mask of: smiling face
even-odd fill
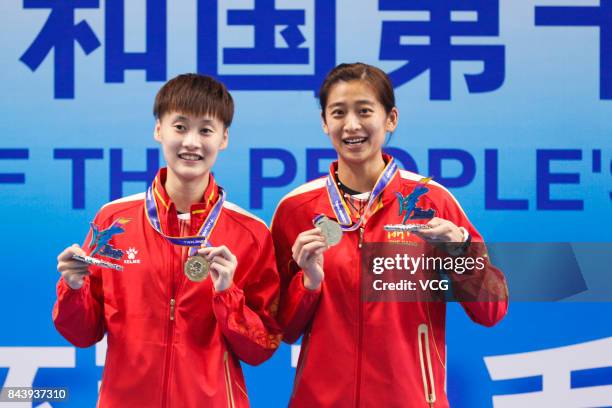
[[[366,165],[380,160],[385,137],[387,132],[392,132],[397,128],[398,112],[394,106],[388,114],[372,88],[366,81],[356,80],[351,81],[340,81],[331,86],[323,115],[323,130],[329,137],[339,157],[339,161],[349,164],[359,164]]]
[[[176,112],[168,112],[157,120],[154,133],[154,139],[161,144],[163,153],[168,169],[168,180],[173,180],[179,183],[197,183],[208,179],[210,171],[216,160],[219,151],[225,149],[228,144],[228,130],[218,118],[207,115],[201,116]]]

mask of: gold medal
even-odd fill
[[[207,259],[199,255],[195,255],[188,258],[188,259],[184,266],[184,272],[188,279],[194,282],[200,282],[206,279],[208,275],[210,265]]]

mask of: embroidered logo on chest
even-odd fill
[[[140,264],[141,260],[137,258],[138,250],[134,247],[129,247],[126,251],[127,259],[124,260],[124,264]]]

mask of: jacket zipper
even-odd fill
[[[228,351],[224,351],[224,366],[225,374],[226,390],[228,402],[228,408],[235,408],[235,403],[233,394],[232,383],[232,379],[230,371],[229,362]]]
[[[176,259],[174,255],[173,249],[171,244],[167,244],[172,248],[172,258],[171,267],[169,268],[171,276],[171,282],[168,321],[167,328],[166,353],[164,369],[164,379],[162,391],[163,391],[162,398],[162,408],[165,408],[168,404],[169,392],[168,390],[169,386],[170,368],[172,353],[172,348],[174,332],[174,327],[176,303],[175,282],[174,274],[175,269],[174,264]]]
[[[363,240],[364,231],[364,227],[360,227],[359,230],[359,237],[358,248],[362,248]]]
[[[169,393],[168,390],[169,385],[170,367],[171,360],[172,354],[172,349],[174,326],[173,328],[174,319],[175,299],[171,297],[170,304],[170,309],[168,323],[167,328],[168,332],[166,344],[166,353],[164,369],[164,376],[162,400],[162,407],[166,407],[168,405],[167,401]]]
[[[428,327],[425,323],[418,326],[418,341],[419,353],[422,377],[424,388],[425,399],[429,406],[433,407],[436,400],[435,387],[429,344]]]
[[[355,403],[355,407],[360,407],[360,389],[361,379],[362,353],[363,321],[363,303],[361,298],[362,292],[361,270],[358,270],[358,300],[358,321],[357,366],[356,390]],[[359,235],[358,248],[361,249],[363,242],[364,230],[364,226],[359,228]],[[356,255],[360,256],[360,251],[358,250]],[[359,261],[356,265],[360,265]]]
[[[170,310],[169,317],[170,321],[174,321],[175,315],[175,308],[176,300],[173,298],[171,298],[170,301]]]

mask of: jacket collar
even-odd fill
[[[365,215],[366,220],[383,207],[392,205],[397,199],[395,192],[399,192],[401,189],[401,177],[399,169],[398,169],[381,195],[382,197],[378,203],[380,204],[374,203],[371,208],[370,213]],[[321,214],[325,215],[329,218],[337,221],[337,218],[332,208],[331,202],[327,190],[327,186],[325,185],[322,192],[322,199],[317,200],[317,204],[315,207],[315,214],[313,214],[313,218],[317,215]],[[338,182],[335,176],[336,171],[339,162],[335,161],[330,166],[330,172],[327,177],[331,177],[334,183]],[[392,156],[383,153],[383,159],[386,165],[391,161]],[[358,218],[353,217],[353,222],[359,221]]]
[[[167,177],[167,168],[164,167],[159,170],[152,184],[153,195],[156,202],[160,221],[162,225],[163,232],[168,235],[174,235],[178,234],[178,223],[176,206],[172,201],[165,188],[165,184]],[[190,208],[191,229],[192,233],[198,229],[219,197],[219,188],[215,181],[214,176],[210,172],[208,185],[203,194],[199,202],[192,204]]]

